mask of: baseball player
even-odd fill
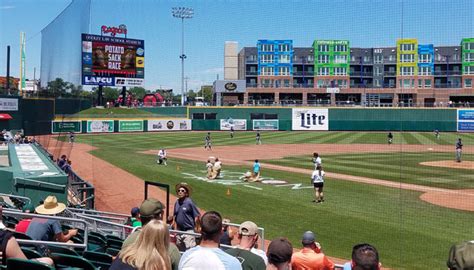
[[[233,138],[234,136],[234,128],[232,125],[230,128],[230,137]]]
[[[440,135],[439,130],[437,129],[434,131],[436,139],[438,139],[439,141]]]
[[[387,136],[388,140],[388,144],[392,144],[393,142],[393,136],[392,132],[389,132]]]
[[[314,165],[316,171],[317,166],[321,166],[322,162],[322,160],[319,155],[319,154],[315,152],[314,154],[313,152],[313,156],[312,161]]]
[[[256,135],[256,143],[257,145],[261,145],[262,144],[261,139],[260,132],[257,132]]]
[[[208,132],[205,138],[205,144],[204,148],[208,150],[211,150],[212,145],[210,132]]]
[[[460,137],[459,139],[458,137],[458,140],[455,147],[456,149],[456,162],[461,162],[462,150],[463,144]]]
[[[165,165],[166,167],[167,163],[167,154],[165,149],[164,148],[160,150],[159,150],[158,154],[158,158],[157,163],[161,165]]]

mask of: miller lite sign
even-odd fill
[[[292,108],[292,130],[316,130],[327,131],[329,126],[328,124],[329,120],[328,115],[328,109],[314,109],[296,108]]]

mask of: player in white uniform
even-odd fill
[[[311,180],[313,184],[315,193],[315,200],[313,200],[313,202],[320,203],[324,202],[323,188],[324,186],[324,177],[325,173],[322,168],[319,164],[316,169],[313,171],[312,175]]]
[[[322,160],[318,153],[314,152],[316,153],[313,153],[313,156],[312,161],[314,165],[315,171],[318,165],[322,165]]]

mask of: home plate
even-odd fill
[[[433,148],[429,148],[426,150],[430,151],[433,151]]]

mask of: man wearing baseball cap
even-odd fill
[[[163,215],[165,207],[160,201],[152,198],[150,198],[143,201],[139,209],[142,225],[142,226],[146,226],[149,222],[155,219],[159,220],[163,220]],[[174,243],[169,243],[168,253],[170,256],[172,267],[173,270],[177,270],[178,266],[181,256],[178,249]],[[122,250],[133,243],[137,240],[141,230],[136,230],[128,236],[123,243]]]
[[[231,249],[226,250],[226,254],[227,253],[237,258],[241,264],[243,270],[250,269],[266,269],[266,264],[262,257],[256,254],[251,251],[255,245],[259,238],[258,233],[258,228],[255,223],[250,221],[246,221],[240,225],[238,234],[238,238],[240,241],[239,245]]]
[[[315,235],[312,231],[308,231],[303,234],[302,241],[303,249],[293,254],[291,259],[292,269],[297,270],[305,270],[309,269],[314,270],[327,270],[334,269],[334,263],[330,260],[322,253],[320,244],[315,241]]]

